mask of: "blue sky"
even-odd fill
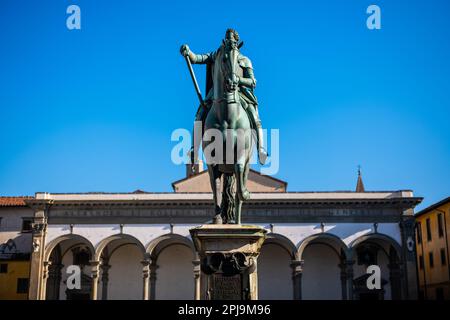
[[[256,93],[260,102],[260,113],[265,129],[280,129],[280,170],[276,177],[287,181],[289,191],[309,191],[354,190],[356,181],[357,166],[361,164],[366,190],[414,189],[416,195],[425,197],[423,207],[449,195],[450,185],[450,18],[450,5],[448,1],[317,0],[313,1],[228,1],[228,5],[210,1],[158,1],[52,0],[24,1],[2,0],[0,6],[0,195],[32,195],[36,191],[59,192],[128,192],[138,189],[149,191],[171,191],[170,183],[183,177],[186,168],[172,164],[169,155],[174,144],[169,138],[175,128],[190,128],[198,105],[185,63],[179,53],[179,45],[187,42],[195,53],[216,50],[227,27],[236,27],[245,43],[241,51],[252,59],[258,83]],[[366,9],[372,3],[381,7],[383,29],[372,31],[366,28]],[[81,7],[82,30],[66,29],[66,8],[72,3]],[[204,66],[194,66],[200,82],[204,88]]]

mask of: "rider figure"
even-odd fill
[[[258,112],[258,104],[257,99],[254,93],[256,82],[251,61],[245,56],[239,53],[238,60],[241,72],[232,79],[228,79],[229,82],[232,82],[238,86],[240,100],[249,117],[252,128],[256,130],[258,153],[259,160],[261,164],[265,164],[268,154],[264,148],[262,127]],[[191,63],[198,64],[207,64],[206,96],[203,104],[200,105],[195,116],[195,121],[200,121],[202,125],[202,133],[207,115],[213,103],[214,95],[211,73],[211,68],[219,51],[224,49],[224,47],[230,45],[235,46],[239,49],[243,45],[243,41],[239,43],[239,34],[233,29],[227,29],[224,41],[222,45],[217,51],[204,54],[196,54],[191,51],[187,45],[183,45],[180,50],[183,56],[189,56]],[[194,163],[202,137],[195,134],[195,129],[194,131],[191,152],[191,163]]]

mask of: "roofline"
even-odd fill
[[[25,200],[32,199],[36,199],[32,196],[0,196],[0,201],[3,199],[9,198],[10,199],[22,200],[24,202],[21,204],[1,204],[0,202],[0,208],[4,208],[21,207],[25,207],[29,206],[25,203]]]
[[[436,209],[441,206],[447,204],[449,201],[450,203],[450,196],[449,196],[437,202],[422,210],[415,214],[415,217],[419,217]]]
[[[288,183],[287,182],[269,175],[264,175],[257,171],[251,168],[248,170],[251,171],[262,176],[276,181],[284,185],[285,186],[285,190],[287,190]],[[175,184],[186,181],[187,180],[193,177],[198,176],[202,174],[207,173],[207,170],[203,170],[197,174],[187,177],[180,179],[171,183],[173,189],[175,192]]]

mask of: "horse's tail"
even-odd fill
[[[233,173],[225,173],[224,176],[222,200],[221,207],[221,216],[225,223],[235,219],[235,201],[234,197],[235,189],[235,177]]]

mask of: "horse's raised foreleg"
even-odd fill
[[[211,187],[213,195],[214,207],[215,211],[215,215],[213,219],[213,224],[221,224],[223,223],[221,215],[221,210],[219,202],[220,200],[220,182],[221,174],[219,170],[217,165],[208,165],[208,172],[209,174]]]

